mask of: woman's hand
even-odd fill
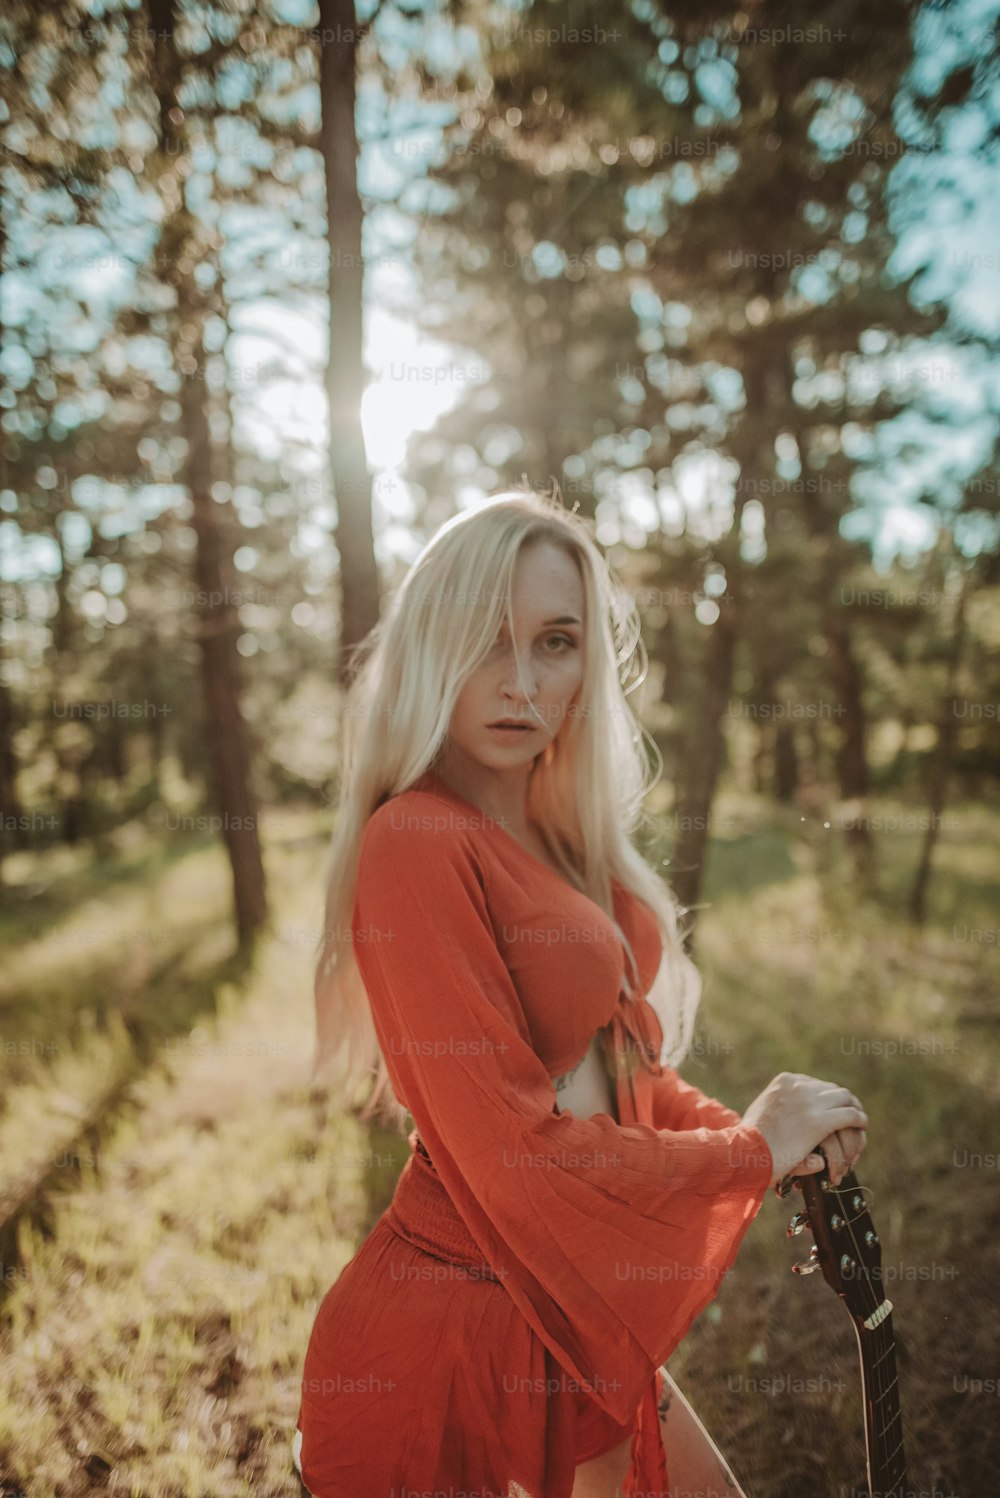
[[[832,1184],[839,1185],[845,1174],[854,1168],[867,1143],[867,1131],[862,1128],[845,1128],[834,1132],[822,1139],[817,1147],[823,1149],[828,1165],[828,1175]],[[788,1172],[797,1175],[808,1174],[822,1168],[822,1161],[819,1166],[801,1161]]]
[[[772,1185],[789,1173],[804,1175],[819,1172],[823,1167],[823,1158],[814,1152],[818,1143],[827,1151],[831,1180],[839,1181],[845,1170],[855,1162],[865,1145],[868,1118],[859,1101],[847,1088],[803,1074],[783,1072],[776,1076],[746,1110],[742,1120],[756,1127],[766,1140],[774,1162]]]

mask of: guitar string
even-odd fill
[[[834,1186],[828,1182],[828,1189],[837,1199],[838,1206],[843,1212],[845,1223],[856,1255],[855,1262],[865,1268],[862,1293],[867,1289],[874,1299],[874,1294],[853,1225],[865,1215],[870,1216],[865,1198],[865,1189],[856,1182],[851,1186]],[[889,1383],[883,1387],[880,1366],[894,1349],[894,1344],[891,1338],[891,1311],[883,1321],[871,1329],[874,1335],[874,1344],[884,1343],[884,1350],[876,1362],[868,1362],[870,1376],[873,1384],[881,1389],[873,1401],[876,1405],[882,1402],[899,1383],[895,1374]],[[900,1472],[898,1476],[888,1476],[889,1463],[903,1447],[901,1439],[890,1454],[888,1450],[888,1431],[900,1415],[898,1401],[893,1419],[886,1422],[879,1421],[874,1433],[876,1452],[881,1439],[883,1449],[879,1461],[895,1489],[906,1473]],[[841,1199],[849,1193],[857,1193],[861,1198],[863,1209],[853,1217]],[[873,1312],[882,1301],[872,1306]],[[863,1371],[866,1362],[862,1356]],[[879,1426],[885,1427],[880,1432]]]
[[[866,1290],[876,1299],[853,1225],[867,1214],[871,1222],[863,1189],[858,1182],[845,1188],[842,1183],[838,1186],[829,1186],[843,1214],[850,1239],[855,1252],[855,1263],[865,1269],[862,1285],[862,1301]],[[876,1392],[872,1403],[877,1407],[891,1393],[898,1380],[894,1377],[888,1384],[884,1384],[881,1366],[889,1353],[887,1318],[872,1329],[874,1347],[884,1343],[882,1355],[876,1364],[869,1362],[869,1377]],[[889,1472],[889,1463],[902,1446],[901,1442],[889,1453],[889,1430],[894,1421],[885,1422],[878,1419],[874,1433],[875,1454],[888,1481],[892,1481],[894,1486],[898,1485]],[[859,1194],[864,1208],[853,1217],[843,1198],[853,1193]],[[872,1310],[876,1309],[881,1300],[877,1300]],[[866,1361],[862,1355],[863,1371]]]
[[[842,1183],[836,1187],[828,1180],[826,1189],[835,1196],[838,1208],[843,1214],[849,1237],[855,1253],[855,1263],[863,1266],[863,1258],[853,1225],[863,1215],[860,1211],[856,1218],[852,1217],[850,1210],[845,1204],[845,1199],[849,1193],[859,1190],[858,1186],[849,1186],[844,1188]],[[877,1422],[873,1432],[876,1459],[884,1472],[887,1441],[881,1434],[880,1427],[881,1422]],[[861,1283],[861,1295],[863,1308],[867,1291],[873,1302],[869,1310],[869,1314],[875,1310],[880,1302],[876,1299],[874,1290],[866,1272]],[[879,1376],[873,1368],[870,1375],[877,1385],[881,1382]],[[883,1447],[883,1452],[878,1452],[880,1443]],[[880,1330],[880,1326],[873,1328],[876,1333]],[[864,1371],[864,1356],[861,1364]],[[820,1190],[825,1189],[820,1182]]]
[[[872,1389],[872,1411],[875,1416],[874,1450],[881,1469],[881,1481],[896,1489],[905,1476],[905,1460],[898,1472],[892,1464],[897,1453],[902,1452],[903,1444],[900,1438],[890,1452],[890,1440],[900,1432],[892,1430],[900,1420],[900,1410],[897,1398],[891,1417],[887,1419],[881,1407],[897,1387],[894,1358],[891,1370],[884,1370],[882,1366],[894,1351],[891,1327],[890,1315],[871,1330],[873,1350],[882,1349],[876,1360],[867,1359],[869,1379]],[[854,1225],[866,1214],[871,1221],[864,1195],[865,1188],[858,1186],[833,1188],[842,1209],[858,1263],[865,1267]],[[854,1217],[841,1198],[856,1190],[861,1197],[864,1209]],[[886,1382],[885,1371],[892,1371],[893,1377]],[[865,1286],[872,1287],[866,1270]],[[862,1367],[864,1372],[866,1360],[862,1349]],[[880,1283],[880,1289],[884,1295],[884,1286]],[[875,1231],[873,1221],[870,1230]]]

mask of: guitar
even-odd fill
[[[865,1415],[868,1498],[905,1498],[910,1491],[906,1471],[899,1400],[891,1303],[885,1296],[882,1279],[880,1242],[865,1201],[865,1190],[849,1170],[837,1187],[830,1182],[826,1162],[820,1172],[808,1176],[785,1175],[773,1188],[780,1199],[788,1196],[793,1187],[802,1191],[805,1210],[794,1215],[788,1225],[785,1236],[794,1237],[808,1227],[815,1241],[808,1261],[791,1265],[792,1272],[805,1275],[820,1267],[828,1284],[843,1299],[852,1318],[860,1356]]]

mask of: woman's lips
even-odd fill
[[[488,725],[490,731],[501,735],[512,736],[531,732],[535,730],[536,725],[527,723],[522,725],[514,725],[502,724]]]

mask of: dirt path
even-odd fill
[[[0,1343],[0,1493],[42,1498],[112,1493],[157,1498],[299,1497],[289,1457],[304,1353],[318,1301],[353,1251],[370,1211],[361,1169],[366,1136],[307,1086],[312,1053],[311,932],[278,919],[276,939],[260,954],[244,996],[223,992],[220,1017],[167,1044],[159,1064],[134,1088],[135,1107],[58,1205],[54,1239],[26,1231]],[[291,881],[318,896],[319,885]]]

